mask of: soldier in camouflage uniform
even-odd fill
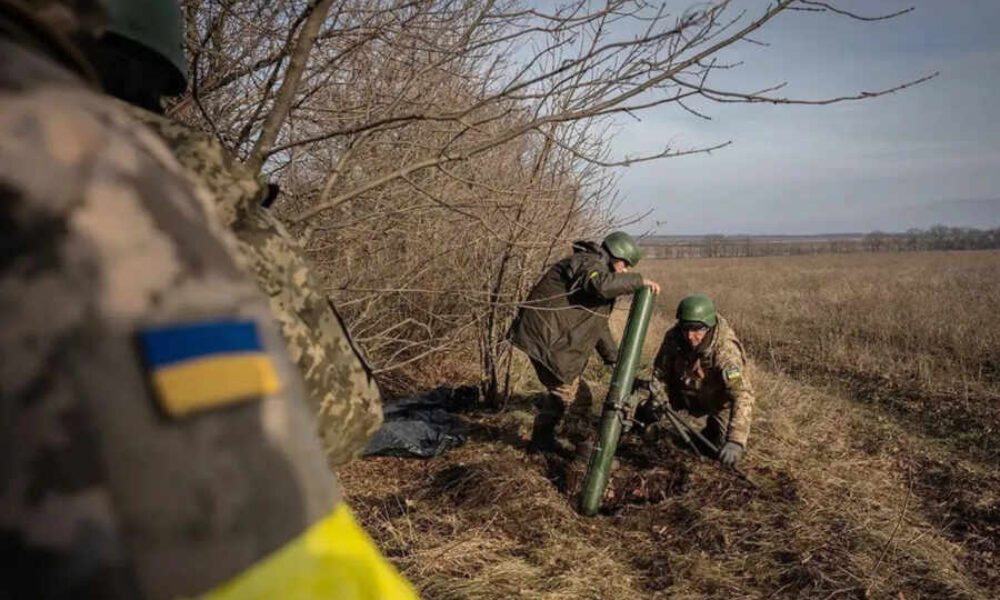
[[[0,220],[4,227],[0,265],[0,475],[0,598],[180,598],[303,597],[304,590],[331,598],[413,598],[412,590],[387,565],[349,516],[314,432],[316,424],[299,376],[271,315],[272,306],[243,269],[239,244],[219,222],[210,192],[192,183],[164,143],[111,100],[93,93],[99,83],[79,44],[101,26],[103,14],[97,1],[0,0]],[[344,380],[363,370],[358,358],[346,351],[339,356]],[[234,377],[191,377],[214,370]]]
[[[380,394],[366,364],[358,360],[361,355],[348,336],[345,327],[304,254],[303,248],[262,204],[269,190],[251,169],[233,159],[215,138],[152,112],[160,105],[160,97],[182,91],[184,60],[180,44],[180,23],[170,23],[167,15],[149,8],[173,4],[169,1],[137,4],[131,0],[111,0],[112,19],[107,33],[88,49],[104,87],[130,103],[128,111],[160,136],[183,167],[189,181],[208,190],[222,224],[235,233],[239,252],[270,301],[270,306],[286,340],[292,358],[300,368],[319,421],[319,432],[332,467],[343,465],[355,457],[382,422]],[[138,88],[126,79],[140,72],[148,84]],[[155,27],[165,21],[168,27]]]
[[[341,466],[355,457],[382,422],[381,400],[378,389],[366,364],[358,360],[362,355],[354,346],[334,306],[322,292],[323,288],[304,255],[302,247],[261,203],[268,189],[247,167],[233,160],[215,139],[183,125],[134,107],[131,112],[160,136],[180,163],[189,179],[206,187],[224,225],[234,232],[240,254],[255,276],[258,284],[269,298],[272,312],[281,327],[289,352],[303,375],[312,404],[319,417],[319,431],[331,466]]]
[[[717,313],[714,304],[707,296],[696,294],[684,298],[677,307],[677,324],[666,332],[654,362],[653,376],[666,390],[667,398],[653,398],[653,406],[644,408],[656,412],[655,403],[668,400],[674,410],[684,410],[696,417],[707,416],[707,424],[702,433],[720,449],[719,459],[728,466],[734,466],[742,455],[748,440],[754,403],[754,393],[746,374],[746,354],[729,323]]]

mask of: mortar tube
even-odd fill
[[[580,498],[580,512],[587,517],[598,513],[610,475],[611,466],[621,434],[623,423],[623,410],[632,394],[635,377],[640,364],[643,347],[654,303],[651,288],[643,287],[634,294],[611,382],[604,404],[598,440],[592,451]]]

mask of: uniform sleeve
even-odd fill
[[[717,365],[721,372],[726,391],[731,403],[729,426],[727,433],[727,440],[738,443],[745,447],[749,435],[755,398],[752,386],[746,374],[746,361],[744,352],[738,340],[732,339],[726,341],[720,351],[717,361]]]
[[[612,364],[617,362],[618,348],[606,319],[602,325],[601,331],[596,346],[597,352],[606,364]]]
[[[589,294],[607,300],[637,291],[642,285],[642,276],[636,273],[614,273],[608,270],[608,266],[593,256],[575,263],[571,263],[569,277],[572,289],[580,289]]]
[[[589,293],[604,299],[610,299],[635,292],[642,287],[642,276],[637,273],[614,273],[609,271],[597,269],[590,269],[582,274],[584,278],[583,289]]]
[[[315,269],[301,247],[269,211],[258,205],[263,186],[254,172],[234,160],[214,138],[135,107],[128,107],[130,114],[154,130],[170,148],[195,184],[206,187],[223,222],[237,235],[239,252],[248,264],[260,288],[268,293],[273,314],[279,325],[290,355],[302,374],[313,410],[318,414],[320,434],[331,466],[340,466],[355,458],[382,423],[382,407],[378,388],[363,355],[353,342],[336,308],[325,295]]]

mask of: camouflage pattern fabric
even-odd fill
[[[332,466],[343,465],[358,455],[382,422],[380,395],[370,371],[349,336],[335,308],[325,295],[300,246],[270,212],[260,206],[266,188],[247,167],[235,161],[215,139],[186,126],[135,107],[128,107],[131,113],[159,134],[185,169],[192,182],[208,189],[224,224],[236,234],[240,253],[257,278],[258,284],[270,298],[272,313],[280,325],[291,356],[301,370],[319,419],[319,431]]]
[[[210,198],[191,186],[167,146],[113,103],[86,90],[79,78],[30,46],[0,36],[0,244],[0,500],[1,598],[145,598],[155,600],[194,596],[239,573],[328,514],[337,501],[336,485],[314,432],[316,425],[297,371],[272,320],[268,301],[238,263],[239,251],[231,234],[216,224]],[[136,350],[136,333],[149,326],[223,317],[255,321],[265,353],[282,383],[281,393],[176,420],[164,417],[151,397],[148,376]]]
[[[576,402],[580,379],[576,378],[568,382],[561,381],[548,370],[543,364],[538,361],[531,359],[530,361],[540,383],[546,388],[548,395],[552,397],[554,402],[558,407],[553,409],[561,415],[565,412],[565,410]]]
[[[729,323],[720,314],[718,324],[712,331],[710,340],[703,342],[697,351],[691,351],[678,326],[674,326],[666,332],[654,362],[653,376],[661,381],[666,387],[671,405],[676,409],[685,410],[697,417],[710,415],[710,426],[725,432],[725,440],[739,443],[745,447],[748,439],[755,399],[753,389],[746,373],[747,359],[743,348]]]
[[[599,406],[595,414],[594,400],[589,387],[584,383],[581,393],[581,377],[566,383],[562,382],[548,371],[547,367],[534,360],[530,361],[539,380],[548,392],[538,400],[538,421],[554,423],[553,436],[565,436],[575,443],[587,437],[594,428],[596,418],[599,414]]]

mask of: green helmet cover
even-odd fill
[[[178,0],[106,0],[109,32],[130,40],[152,51],[164,60],[164,66],[170,73],[169,94],[176,94],[185,91],[187,66],[183,43],[183,24]]]
[[[641,252],[635,239],[630,235],[624,232],[618,231],[611,233],[605,237],[602,244],[605,250],[613,257],[617,259],[623,260],[630,266],[635,266],[639,261],[641,257]]]
[[[715,327],[718,322],[716,308],[712,300],[707,296],[703,294],[694,294],[685,297],[680,302],[677,308],[676,317],[680,322],[699,322],[711,327]]]

